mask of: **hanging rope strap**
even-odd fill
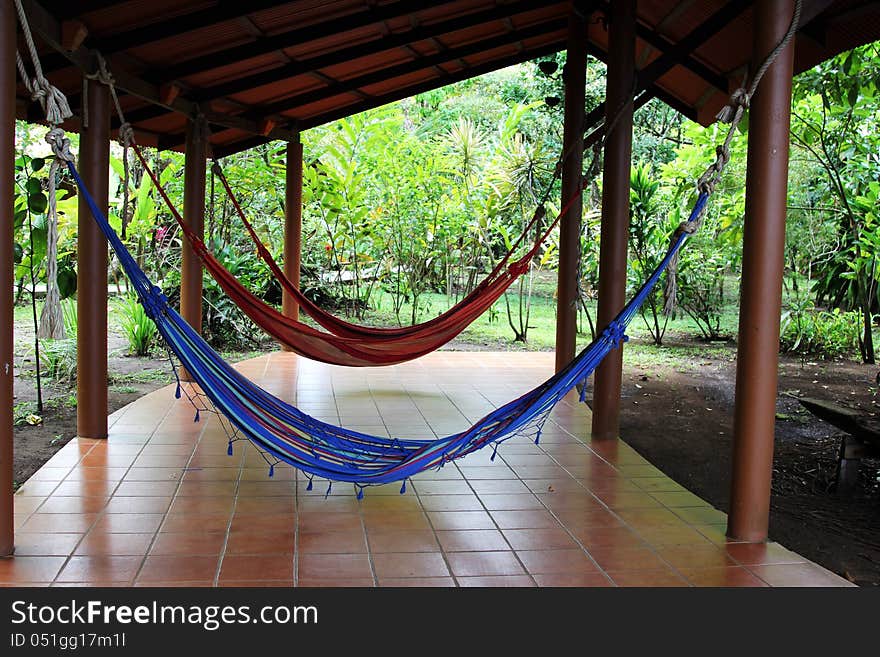
[[[45,78],[39,57],[21,0],[15,0],[15,5],[35,73],[33,78],[29,77],[20,53],[16,52],[16,63],[23,82],[31,95],[32,100],[39,102],[43,109],[48,123],[52,126],[56,126],[72,116],[68,101],[63,93],[55,87]]]
[[[791,42],[795,37],[800,20],[802,5],[802,0],[796,0],[791,22],[784,36],[763,62],[754,74],[748,88],[744,85],[738,88],[732,93],[727,105],[716,116],[716,120],[730,125],[723,143],[716,147],[716,159],[704,172],[697,181],[698,192],[710,197],[720,180],[723,172],[731,157],[730,146],[745,112],[749,107],[751,99],[756,91],[763,76],[780,54]],[[677,282],[678,252],[676,252],[668,265],[664,296],[664,313],[668,316],[674,313],[677,300]],[[705,216],[705,207],[693,220],[682,222],[673,235],[671,242],[675,243],[683,234],[690,236],[698,230]]]
[[[20,52],[16,52],[16,65],[24,85],[30,94],[32,100],[40,103],[51,128],[45,139],[51,144],[55,156],[49,169],[47,192],[48,201],[47,216],[47,263],[46,267],[47,285],[46,297],[37,331],[38,338],[61,339],[66,338],[57,279],[57,254],[58,232],[57,203],[57,180],[62,163],[73,161],[69,148],[69,143],[59,125],[72,116],[68,101],[64,94],[49,82],[45,77],[24,9],[20,0],[15,0],[16,9],[35,75],[30,77]]]

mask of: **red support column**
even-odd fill
[[[563,146],[565,150],[562,165],[561,202],[564,206],[578,191],[582,178],[585,84],[587,57],[587,29],[585,17],[574,10],[569,18],[567,56],[564,72],[565,86],[565,105]],[[560,222],[559,258],[557,292],[556,371],[560,370],[573,359],[575,352],[578,291],[578,269],[582,212],[582,202],[574,202]]]
[[[13,396],[14,371],[13,342],[14,271],[13,223],[16,67],[15,63],[16,15],[12,0],[0,0],[0,557],[12,554],[14,547],[13,464]]]
[[[207,141],[204,123],[199,119],[188,121],[186,134],[184,184],[184,208],[183,217],[189,227],[200,237],[204,237],[204,222],[205,210]],[[193,251],[188,242],[184,239],[182,249],[180,303],[180,314],[200,334],[202,327],[202,266],[198,257]],[[181,380],[192,381],[190,374],[181,366],[180,374]]]
[[[610,4],[609,29],[609,50],[606,89],[606,125],[615,122],[605,139],[597,321],[597,330],[604,330],[625,304],[630,204],[630,184],[633,114],[632,96],[635,73],[636,0],[616,0]],[[595,372],[593,402],[592,437],[596,439],[618,438],[622,371],[623,343],[620,347],[607,355]]]
[[[287,146],[284,245],[283,254],[284,272],[288,279],[299,289],[300,278],[302,226],[302,187],[303,165],[303,146],[298,137],[295,141],[289,142]],[[282,311],[284,315],[295,320],[299,320],[299,305],[288,292],[284,290],[282,300]],[[289,347],[282,346],[283,350],[290,351]]]
[[[108,245],[105,237],[98,227],[88,206],[80,194],[78,208],[77,271],[77,414],[78,436],[88,438],[107,438],[108,396],[107,335]],[[80,141],[79,172],[99,207],[107,213],[109,205],[109,175],[110,101],[108,87],[90,79],[87,84],[88,104],[87,128],[82,129]]]
[[[728,536],[740,540],[758,542],[766,540],[768,531],[774,435],[782,281],[783,275],[791,97],[794,50],[793,43],[783,51],[766,73],[751,103],[750,115],[740,312],[735,400],[731,493]],[[794,9],[794,0],[760,0],[755,6],[752,66],[754,70],[775,47],[789,28]]]

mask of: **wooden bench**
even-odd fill
[[[850,496],[857,485],[860,460],[867,457],[880,457],[880,418],[863,411],[843,406],[824,400],[806,397],[797,397],[799,403],[817,417],[848,433],[842,439],[839,451],[836,478],[838,495]]]

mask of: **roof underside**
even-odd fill
[[[83,106],[81,70],[94,71],[96,50],[110,63],[126,117],[142,144],[182,150],[187,118],[201,112],[212,127],[211,144],[215,156],[232,153],[273,139],[292,139],[296,132],[460,80],[554,53],[566,47],[568,17],[573,7],[589,16],[586,38],[593,56],[606,59],[607,28],[603,20],[608,1],[561,2],[552,0],[459,0],[427,2],[408,0],[163,0],[114,2],[102,0],[24,0],[24,4],[37,39],[47,77],[67,94],[75,114]],[[752,47],[752,0],[639,0],[637,53],[640,87],[697,121],[708,124],[747,70]],[[861,0],[803,0],[803,16],[796,43],[796,73],[840,52],[880,38],[880,3]],[[18,117],[36,121],[41,115],[21,85],[18,90]],[[67,127],[76,131],[80,123],[77,117]]]

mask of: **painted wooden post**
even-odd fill
[[[565,156],[562,165],[561,187],[562,191],[561,204],[565,205],[577,192],[582,179],[585,86],[587,57],[586,20],[582,14],[573,11],[569,18],[567,56],[564,72],[565,88],[564,138]],[[578,202],[572,204],[560,223],[559,258],[557,292],[556,371],[560,370],[573,359],[575,352],[578,291],[578,263],[580,256],[580,239],[582,212],[582,203]]]
[[[300,278],[302,226],[302,187],[303,165],[303,144],[298,140],[289,142],[287,146],[284,243],[283,255],[284,265],[284,273],[289,280],[299,287]],[[299,305],[290,294],[284,291],[282,298],[282,311],[284,315],[295,320],[299,320]],[[285,350],[291,350],[286,346],[281,347]]]
[[[609,50],[606,89],[606,125],[615,124],[605,137],[597,321],[597,330],[602,331],[625,305],[630,209],[630,183],[633,113],[632,95],[635,71],[636,0],[617,0],[610,5],[609,28]],[[592,432],[593,439],[610,439],[618,437],[622,372],[623,342],[620,347],[607,355],[596,371],[594,380]]]
[[[204,237],[204,222],[205,214],[207,139],[204,122],[197,119],[188,121],[186,134],[184,184],[184,220],[200,239]],[[200,334],[202,329],[202,266],[198,257],[194,252],[188,242],[184,239],[182,249],[180,302],[181,316]],[[191,381],[189,373],[181,366],[180,375],[182,380]]]
[[[14,369],[13,339],[14,281],[14,252],[13,223],[16,65],[15,61],[16,15],[12,0],[0,0],[0,557],[12,554],[14,547],[13,458],[13,401]]]
[[[82,195],[80,194],[78,208],[77,260],[77,416],[78,436],[88,438],[107,438],[108,394],[107,336],[108,245]],[[110,101],[109,87],[90,79],[87,83],[88,105],[87,127],[83,127],[80,140],[79,170],[82,178],[98,206],[106,213],[109,207]]]
[[[739,540],[759,542],[766,540],[768,532],[774,436],[782,281],[783,277],[791,99],[794,50],[793,43],[782,51],[763,78],[750,105],[749,136],[737,368],[735,395],[732,476],[728,536]],[[755,6],[752,65],[757,67],[777,45],[789,27],[794,9],[794,0],[760,0]]]

